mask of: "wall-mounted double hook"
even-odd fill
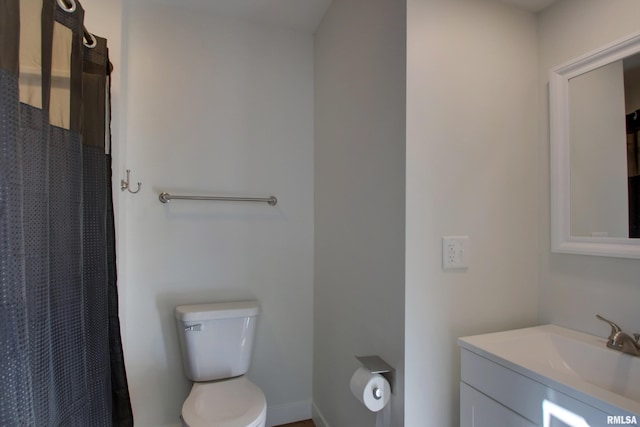
[[[122,179],[121,182],[121,191],[123,191],[128,190],[130,193],[135,194],[139,192],[141,188],[141,182],[138,182],[137,185],[138,186],[136,191],[132,191],[130,185],[130,170],[126,170],[126,180]]]

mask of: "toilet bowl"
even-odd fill
[[[221,381],[198,383],[194,383],[191,392],[183,405],[181,417],[183,427],[265,427],[267,407],[265,397],[261,389],[244,376],[234,378]]]

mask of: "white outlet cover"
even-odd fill
[[[465,269],[469,267],[469,236],[443,236],[442,242],[443,269],[447,270],[452,269]]]

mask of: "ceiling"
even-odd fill
[[[310,33],[314,33],[330,5],[332,0],[185,0],[181,0],[182,7],[193,7],[202,9],[226,16],[271,25],[283,27]],[[537,12],[549,6],[557,0],[500,0],[533,12]],[[146,0],[152,3],[162,3],[175,5],[175,0]]]
[[[185,7],[201,9],[218,14],[244,20],[287,28],[305,32],[314,33],[332,0],[179,0],[181,7]],[[176,0],[141,0],[153,4],[161,4],[176,5]]]

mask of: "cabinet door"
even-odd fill
[[[460,416],[461,418],[460,427],[537,427],[521,416],[483,394],[472,388],[463,382],[460,382]]]

